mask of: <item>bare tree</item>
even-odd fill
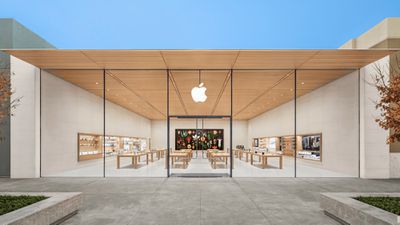
[[[375,120],[383,129],[392,131],[387,139],[388,144],[400,141],[400,63],[399,58],[400,57],[396,56],[394,61],[390,63],[388,70],[378,66],[375,67],[376,72],[373,76],[374,81],[374,85],[377,89],[380,96],[380,100],[376,101],[375,106],[380,112],[380,116]]]

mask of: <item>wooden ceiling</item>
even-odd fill
[[[43,69],[357,69],[362,67],[392,53],[397,52],[394,50],[2,50],[31,64]]]
[[[167,78],[165,70],[106,70],[105,89],[105,95],[107,100],[145,117],[151,119],[165,119],[167,114]],[[294,99],[294,70],[233,70],[233,113],[234,119],[247,120],[266,112]],[[191,97],[191,89],[199,84],[199,70],[171,70],[169,83],[170,93],[170,115],[230,115],[231,99],[231,70],[201,70],[201,80],[207,88],[207,101],[203,103],[195,103]],[[103,70],[46,70],[50,73],[101,97],[103,96]],[[355,70],[298,70],[297,75],[297,96],[300,97]]]
[[[45,70],[98,96],[103,96],[103,68],[106,73],[105,93],[106,99],[127,109],[150,119],[165,119],[167,114],[167,68],[170,73],[170,115],[229,115],[230,111],[231,85],[230,87],[231,69],[233,69],[233,113],[234,119],[248,120],[294,99],[294,69],[297,69],[297,97],[301,96],[394,52],[390,50],[4,50],[8,53],[27,62]],[[204,103],[194,103],[190,96],[191,89],[199,83],[199,69],[201,69],[201,81],[206,84],[208,100]]]

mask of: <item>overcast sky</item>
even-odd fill
[[[337,48],[350,39],[358,36],[372,27],[387,17],[400,17],[400,0],[157,0],[145,0],[141,1],[125,0],[0,0],[0,18],[13,18],[41,36],[58,48],[65,49],[326,49]]]

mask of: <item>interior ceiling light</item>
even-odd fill
[[[207,89],[201,81],[201,72],[199,69],[199,85],[192,88],[191,93],[192,98],[194,102],[198,103],[205,102],[207,98],[207,97],[205,93]]]

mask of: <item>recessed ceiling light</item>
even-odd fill
[[[306,83],[302,82],[300,83],[303,85]]]
[[[97,82],[94,84],[98,85],[100,83]]]

